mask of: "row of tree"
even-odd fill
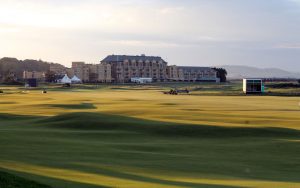
[[[0,81],[8,83],[10,83],[17,80],[18,79],[23,78],[23,73],[25,70],[28,71],[47,72],[50,70],[50,65],[51,63],[40,60],[32,60],[28,59],[24,60],[19,60],[15,58],[11,58],[5,57],[0,59]]]

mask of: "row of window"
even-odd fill
[[[160,63],[154,63],[148,62],[150,63],[144,62],[137,63],[131,62],[127,62],[129,63],[124,62],[122,63],[121,63],[118,65],[125,66],[154,66],[152,67],[157,66],[166,66],[166,64]]]
[[[125,68],[124,71],[126,72],[130,72],[128,71],[133,72],[139,72],[137,71],[142,72],[146,72],[144,71],[149,72],[155,72],[160,71],[161,72],[165,72],[165,70],[163,69],[158,69],[160,70],[154,69],[153,70],[147,69],[129,69]],[[118,72],[122,72],[124,70],[119,68],[117,70]]]
[[[203,76],[215,76],[215,74],[213,73],[202,73],[198,74],[194,73],[184,73],[185,76],[200,76],[198,75]]]

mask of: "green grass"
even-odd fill
[[[2,172],[0,172],[0,187],[3,188],[52,188],[49,186],[45,185],[32,181],[30,181],[20,177],[8,173]]]
[[[158,89],[138,90],[133,86],[117,86],[127,88],[120,92],[107,86],[103,89],[74,89],[70,92],[65,92],[61,89],[42,94],[38,91],[32,91],[25,95],[19,94],[15,88],[11,88],[12,94],[0,96],[0,171],[5,171],[23,178],[56,188],[67,187],[74,188],[85,187],[89,188],[102,187],[162,187],[239,188],[244,187],[271,188],[278,187],[283,188],[300,187],[300,117],[299,98],[293,97],[258,96],[206,96],[201,94],[212,91],[198,91],[200,96],[186,95],[171,96],[160,93],[168,87],[155,85],[146,87]],[[194,85],[192,87],[217,87],[217,85]],[[238,87],[233,84],[232,88]]]

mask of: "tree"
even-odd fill
[[[298,79],[298,84],[300,84],[300,79]]]
[[[220,82],[226,82],[227,80],[227,73],[226,69],[222,68],[213,68],[216,72],[217,70],[217,77],[220,78]]]
[[[56,76],[55,72],[51,71],[47,71],[45,75],[45,78],[46,82],[50,82],[51,83],[56,81]]]
[[[16,81],[15,74],[9,70],[5,71],[3,78],[4,83],[12,83]]]

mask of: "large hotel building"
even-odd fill
[[[183,82],[199,82],[203,81],[208,82],[218,82],[217,73],[213,68],[205,67],[200,67],[178,66],[174,65],[168,66],[168,63],[160,57],[156,56],[150,56],[142,55],[138,56],[118,55],[109,55],[100,62],[100,64],[87,64],[83,62],[72,62],[72,68],[63,68],[57,64],[53,64],[50,66],[50,70],[58,74],[66,74],[70,77],[73,77],[75,75],[79,78],[84,82],[95,82],[108,83],[112,82],[117,83],[126,83],[131,82],[131,78],[150,78],[154,82],[164,82],[168,81]]]
[[[107,64],[111,65],[111,74],[113,82],[122,83],[130,82],[131,78],[137,78],[135,77],[144,78],[152,78],[153,82],[176,81],[196,82],[205,81],[214,82],[218,82],[217,73],[214,69],[207,67],[198,67],[178,66],[174,65],[168,66],[167,62],[160,57],[154,56],[147,56],[143,55],[139,56],[113,55],[110,55],[101,61],[101,64]]]
[[[167,67],[167,62],[164,61],[161,57],[147,56],[144,55],[138,56],[112,55],[110,55],[105,58],[105,59],[101,61],[101,64],[107,64],[111,65],[112,71],[112,81],[115,82],[122,83],[126,82],[130,82],[131,78],[137,78],[135,77],[146,78],[152,78],[154,82],[160,82],[167,81],[167,73],[166,75]]]

